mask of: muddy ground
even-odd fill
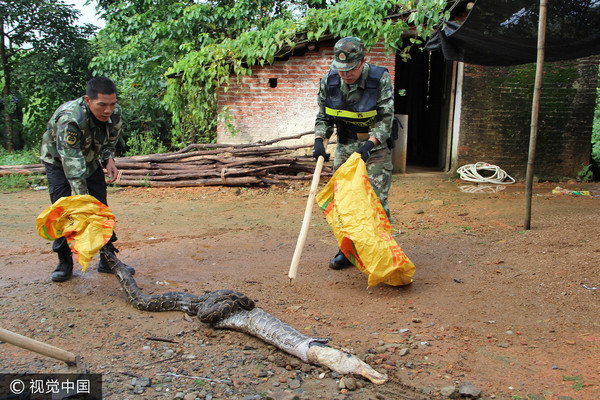
[[[114,276],[95,272],[96,259],[84,275],[79,271],[66,283],[52,283],[49,276],[57,261],[50,244],[35,234],[35,217],[49,204],[48,191],[26,191],[0,194],[0,327],[79,354],[90,372],[103,373],[105,397],[111,399],[146,399],[164,398],[233,399],[284,398],[294,392],[301,399],[422,399],[443,397],[449,389],[468,382],[481,391],[481,398],[510,399],[600,399],[600,183],[561,182],[566,189],[591,191],[591,197],[551,193],[558,183],[535,183],[530,231],[524,231],[525,193],[523,182],[490,193],[460,190],[465,184],[441,174],[395,175],[390,198],[394,238],[417,267],[413,285],[405,287],[377,286],[368,288],[366,276],[355,268],[335,272],[326,266],[338,249],[330,229],[316,206],[294,287],[289,285],[288,272],[305,209],[309,183],[294,183],[268,188],[209,187],[173,189],[113,188],[108,202],[117,219],[119,258],[137,269],[136,280],[146,294],[177,290],[198,294],[227,287],[247,294],[262,308],[309,335],[331,338],[331,345],[352,352],[391,377],[389,382],[379,386],[358,378],[358,388],[340,388],[340,375],[305,364],[261,341],[241,333],[214,330],[178,312],[148,313],[130,307]],[[67,371],[65,364],[2,342],[0,346],[0,372],[40,372]]]

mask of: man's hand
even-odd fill
[[[109,178],[106,183],[112,183],[117,179],[118,175],[118,170],[114,159],[111,158],[106,161],[106,165],[105,168],[107,172],[107,174]]]
[[[331,154],[326,153],[325,150],[323,143],[323,139],[319,137],[315,139],[313,152],[313,156],[317,161],[319,157],[319,156],[323,156],[325,160],[325,161],[329,161],[330,155]]]
[[[366,162],[370,156],[370,152],[373,148],[375,145],[374,141],[368,140],[356,151],[361,155],[361,157],[365,163]]]

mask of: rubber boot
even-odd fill
[[[73,265],[73,261],[71,252],[66,253],[58,253],[59,263],[51,275],[51,280],[55,282],[62,282],[67,280],[72,277]]]
[[[98,272],[103,273],[113,273],[113,272],[108,264],[108,261],[104,255],[100,252],[100,261],[98,265]],[[103,247],[113,254],[118,253],[118,251],[110,241]],[[135,274],[135,268],[125,265],[126,268],[132,276]]]
[[[353,265],[347,258],[341,250],[336,254],[336,255],[330,262],[329,264],[329,268],[336,270],[340,270],[349,267]]]

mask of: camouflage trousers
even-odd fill
[[[371,151],[371,155],[366,163],[366,167],[370,183],[373,189],[381,203],[389,219],[390,213],[388,203],[388,195],[392,180],[392,172],[393,170],[391,150],[387,146]],[[345,144],[338,144],[335,153],[333,167],[334,172],[338,168],[360,147],[364,144],[364,141],[350,140]]]

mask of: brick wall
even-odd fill
[[[529,146],[532,100],[535,75],[535,63],[511,67],[488,67],[472,65],[465,65],[462,95],[463,95],[457,166],[482,161],[497,165],[515,178],[524,178],[526,174]],[[544,178],[574,177],[589,162],[591,136],[596,95],[599,57],[591,57],[576,60],[546,63],[540,102],[538,136],[535,156],[534,175]]]
[[[233,137],[220,121],[217,131],[217,139],[219,143],[247,143],[296,134],[313,130],[317,107],[316,100],[320,78],[329,70],[333,54],[333,42],[331,43],[321,43],[317,51],[308,51],[302,56],[292,56],[286,61],[277,61],[272,65],[252,67],[252,76],[241,76],[238,81],[233,75],[227,92],[220,88],[218,95],[218,108],[220,113],[226,106],[234,119],[233,124],[239,131]],[[366,57],[368,62],[387,67],[393,78],[395,67],[395,55],[385,58],[385,51],[382,44],[373,47]],[[304,138],[304,143],[313,143],[310,135]],[[276,82],[276,87],[272,87]]]

